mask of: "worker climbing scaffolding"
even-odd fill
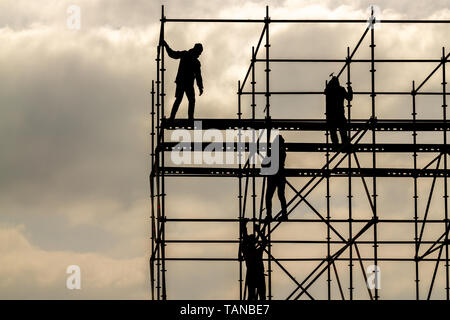
[[[285,172],[285,166],[286,154],[285,143],[284,139],[281,135],[277,135],[274,140],[272,144],[273,147],[277,148],[277,152],[271,155],[270,160],[263,162],[262,166],[267,166],[269,165],[268,161],[278,161],[278,170],[273,174],[269,174],[267,177],[267,186],[265,202],[266,204],[266,217],[267,221],[272,220],[272,199],[276,189],[280,203],[281,207],[281,212],[280,221],[287,221],[287,208],[285,194],[286,179]],[[268,160],[268,157],[264,158]],[[269,163],[272,165],[274,163]]]
[[[240,222],[241,241],[239,249],[239,256],[245,261],[246,267],[246,276],[245,280],[248,296],[248,300],[252,301],[257,300],[265,300],[266,296],[266,290],[264,269],[263,256],[264,250],[267,245],[267,240],[263,232],[260,228],[258,224],[254,224],[254,233],[249,235],[247,229],[247,225],[248,219],[245,219]]]

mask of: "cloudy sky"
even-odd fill
[[[0,0],[0,148],[0,298],[39,299],[113,299],[150,299],[148,262],[150,242],[150,207],[148,181],[149,168],[150,96],[151,81],[155,78],[155,62],[161,4],[165,5],[167,18],[262,18],[265,14],[265,1],[99,0],[42,0],[38,1]],[[186,49],[201,41],[205,49],[201,57],[205,87],[205,94],[197,99],[196,117],[236,117],[236,82],[243,79],[248,66],[252,45],[256,45],[261,29],[261,25],[197,24],[168,24],[165,38],[174,49]],[[450,0],[426,1],[282,0],[269,2],[272,18],[367,18],[369,4],[377,4],[382,19],[450,19]],[[345,58],[347,46],[354,47],[364,30],[364,25],[279,25],[271,27],[272,57],[303,58]],[[230,179],[181,179],[168,180],[167,214],[173,217],[237,217],[237,181]],[[237,265],[232,263],[171,262],[167,264],[169,298],[238,298]],[[377,58],[440,58],[443,45],[449,49],[448,25],[381,25],[377,31]],[[339,71],[341,64],[281,65],[273,66],[271,86],[273,90],[321,90],[329,73]],[[380,179],[380,216],[412,219],[412,181],[400,179],[396,181]],[[384,65],[377,67],[377,90],[411,90],[411,80],[421,82],[434,67],[434,63],[410,66]],[[323,118],[323,97],[288,97],[272,98],[272,117],[287,118]],[[382,298],[414,298],[413,264],[386,264]],[[237,225],[172,224],[167,230],[169,239],[237,239]],[[193,256],[236,257],[236,245],[169,245],[167,252],[172,257]],[[378,97],[378,118],[410,118],[410,98]],[[276,239],[325,239],[327,228],[288,224]],[[277,257],[324,256],[324,247],[295,246],[273,247]],[[441,98],[419,98],[419,118],[441,118]],[[345,181],[333,184],[333,217],[346,217]],[[352,66],[353,87],[357,92],[370,90],[369,65]],[[287,167],[315,167],[324,161],[323,155],[303,155],[288,156]],[[413,239],[412,226],[386,227],[379,232],[382,239]],[[81,266],[82,290],[66,290],[66,268],[70,265]],[[279,269],[274,272],[274,295],[283,299],[294,287]],[[370,212],[359,180],[355,185],[355,216],[368,217]],[[379,158],[380,166],[412,167],[412,156],[387,155]],[[357,96],[354,101],[354,117],[364,119],[370,116],[369,96]],[[167,61],[167,106],[172,104],[177,61]],[[70,5],[80,7],[81,27],[75,30],[68,27]],[[299,280],[310,271],[314,264],[285,264]],[[383,257],[402,254],[413,257],[413,247],[379,249]],[[429,217],[442,218],[441,182]],[[324,141],[324,134],[288,135],[290,141]],[[411,141],[410,134],[380,135],[380,142]],[[325,210],[323,187],[310,196],[317,209]],[[420,142],[442,143],[442,134],[419,135]],[[441,78],[435,76],[423,90],[440,91]],[[443,296],[443,269],[437,278],[435,299]],[[421,183],[421,215],[431,181]],[[325,278],[311,291],[319,297],[325,297]],[[369,58],[368,42],[364,41],[356,57]],[[433,265],[423,265],[422,271],[426,288]],[[337,264],[346,288],[347,263]],[[301,206],[293,217],[315,217]],[[425,236],[432,240],[444,230],[426,230]],[[178,117],[187,117],[187,107],[183,101]],[[363,285],[355,289],[361,298],[367,298]],[[244,110],[248,116],[250,100],[243,100]],[[258,66],[257,79],[262,81],[263,67]],[[258,114],[262,114],[263,100],[258,99]],[[369,165],[369,157],[361,156],[361,163]],[[422,156],[419,166],[431,157]],[[370,247],[360,250],[370,256]],[[293,180],[300,187],[305,180]]]

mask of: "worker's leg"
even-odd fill
[[[286,220],[287,220],[287,207],[285,195],[285,189],[286,181],[284,176],[280,176],[278,181],[277,186],[278,197],[280,201],[281,208],[281,212],[282,214],[281,219]]]
[[[258,283],[257,287],[258,289],[257,296],[259,296],[259,300],[264,301],[266,298],[266,290],[265,281],[264,272],[262,271],[258,279]]]
[[[253,301],[257,300],[256,289],[254,275],[253,276],[250,272],[252,271],[247,270],[247,278],[246,276],[247,282],[248,299],[249,301]]]
[[[256,291],[254,287],[252,287],[248,286],[248,300],[251,301],[256,301],[257,299],[256,292],[254,291]]]
[[[342,117],[339,122],[339,129],[341,137],[342,143],[343,144],[345,144],[349,142],[348,134],[347,129],[348,131],[347,121],[345,117]]]
[[[275,191],[276,185],[275,181],[273,176],[269,176],[267,179],[266,199],[266,213],[268,218],[272,218],[272,199]]]
[[[194,118],[195,100],[195,93],[193,85],[192,86],[186,87],[186,95],[188,99],[189,103],[188,110],[188,118],[192,120]]]
[[[184,87],[181,85],[177,84],[176,89],[175,98],[176,98],[171,111],[170,120],[172,120],[174,119],[184,95]]]
[[[337,126],[335,120],[327,120],[328,128],[331,140],[334,145],[338,145],[339,143],[338,137],[337,134]]]

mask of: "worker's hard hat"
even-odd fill
[[[334,76],[333,76],[331,80],[332,81],[338,83],[339,83],[339,81],[338,77]]]
[[[340,85],[339,82],[338,78],[336,76],[332,76],[332,77],[328,83],[327,87],[335,87]]]

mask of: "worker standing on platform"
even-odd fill
[[[262,231],[260,230],[259,225],[255,225],[255,232],[261,239],[259,242],[254,234],[248,236],[247,227],[248,218],[240,222],[241,241],[239,251],[239,257],[244,259],[246,264],[246,285],[248,292],[248,299],[253,301],[258,300],[265,300],[265,294],[266,290],[263,257],[264,250],[267,245],[267,240]]]
[[[327,85],[325,90],[326,100],[326,115],[328,130],[329,130],[332,142],[335,146],[339,145],[339,142],[337,134],[337,130],[339,130],[341,136],[342,144],[346,144],[350,141],[347,135],[347,119],[345,118],[344,99],[347,99],[348,101],[352,101],[353,95],[353,91],[350,85],[348,87],[348,91],[343,87],[340,86],[338,78],[336,76],[332,76],[332,78]]]
[[[195,102],[194,79],[196,80],[199,91],[199,95],[201,96],[203,92],[203,83],[201,73],[201,65],[198,59],[203,50],[202,44],[198,43],[191,49],[187,51],[175,51],[170,48],[166,41],[162,41],[165,47],[169,56],[174,59],[180,59],[179,66],[175,82],[176,84],[175,101],[173,105],[170,117],[170,121],[174,119],[185,92],[189,102],[188,111],[188,118],[192,121],[194,116]]]
[[[285,196],[285,188],[286,184],[285,167],[286,152],[284,139],[281,135],[277,135],[274,140],[272,144],[277,150],[273,149],[270,161],[277,160],[278,162],[278,169],[276,173],[267,176],[267,185],[265,203],[266,201],[266,218],[269,222],[272,218],[272,199],[276,188],[280,202],[281,208],[281,215],[280,220],[284,221],[288,220],[286,199]],[[263,166],[267,166],[269,164],[263,162]],[[278,152],[278,156],[276,157],[276,152]],[[269,165],[273,165],[272,163]]]

